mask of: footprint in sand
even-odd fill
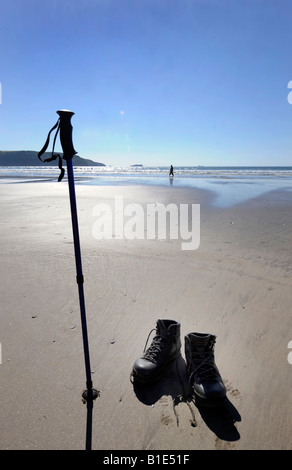
[[[173,422],[173,419],[168,415],[162,415],[161,419],[161,423],[167,426]]]
[[[237,399],[241,398],[241,394],[239,390],[233,388],[231,383],[227,380],[224,380],[224,383],[226,388],[226,392],[232,396],[233,397]]]
[[[220,439],[221,438],[216,437],[215,442],[215,448],[218,450],[230,450],[234,449],[235,445],[231,442],[227,441],[225,442]]]
[[[241,395],[238,389],[234,389],[230,391],[230,395],[234,397],[235,398],[241,398]]]

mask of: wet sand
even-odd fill
[[[101,392],[92,409],[92,450],[120,450],[291,449],[292,408],[291,404],[292,366],[288,361],[288,343],[292,340],[291,317],[292,286],[291,277],[292,255],[292,192],[273,191],[240,204],[222,208],[212,205],[214,195],[209,191],[161,186],[105,186],[101,187],[76,185],[76,189],[93,386]],[[61,182],[26,182],[0,185],[1,201],[0,237],[1,251],[1,334],[2,363],[0,367],[1,406],[0,411],[0,449],[85,449],[87,409],[81,398],[86,379],[67,183]],[[91,231],[97,218],[91,214],[98,203],[107,203],[113,208],[116,195],[123,196],[124,205],[153,203],[200,204],[200,247],[195,250],[181,250],[181,240],[165,239],[95,239]],[[195,331],[216,334],[215,358],[227,389],[227,403],[223,410],[200,410],[190,398],[184,358],[184,335]],[[151,387],[133,387],[129,374],[135,360],[142,352],[148,335],[159,317],[180,321],[182,342],[181,358],[168,369],[163,379]]]

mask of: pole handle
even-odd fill
[[[72,130],[71,119],[74,114],[74,112],[67,110],[60,110],[56,112],[60,117],[60,138],[61,144],[63,151],[63,156],[64,160],[72,158],[77,153],[74,148],[72,138]]]

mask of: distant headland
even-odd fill
[[[0,166],[39,166],[43,165],[50,166],[55,166],[57,161],[47,162],[42,162],[38,157],[38,151],[27,151],[21,150],[19,151],[0,151]],[[106,166],[105,164],[97,162],[75,155],[73,162],[74,166]],[[43,160],[52,156],[50,152],[47,152],[41,156]]]

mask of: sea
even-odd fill
[[[214,195],[213,204],[223,207],[243,202],[261,195],[267,192],[279,190],[291,192],[292,188],[292,166],[180,166],[174,167],[174,178],[169,178],[169,167],[161,166],[130,165],[132,166],[88,166],[84,167],[78,166],[74,167],[74,176],[75,184],[98,185],[120,185],[139,184],[167,186],[200,188],[212,191]],[[21,167],[11,166],[0,167],[0,179],[2,183],[14,180],[23,181],[40,181],[57,180],[59,175],[59,166],[25,166]],[[66,181],[66,174],[63,181]]]

